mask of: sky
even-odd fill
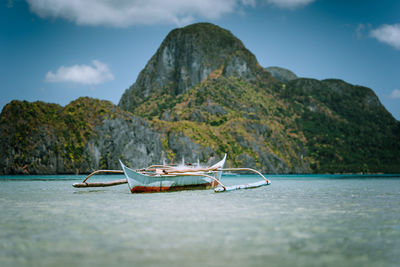
[[[385,107],[396,119],[400,121],[400,1],[394,0],[146,0],[123,0],[119,1],[105,0],[3,0],[0,5],[0,110],[12,100],[43,101],[65,105],[82,95],[108,100],[117,104],[124,91],[132,85],[140,72],[171,30],[198,22],[209,22],[229,30],[256,56],[261,66],[280,66],[293,71],[297,76],[318,79],[336,78],[373,89]]]

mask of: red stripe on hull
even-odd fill
[[[191,190],[201,190],[208,189],[216,187],[217,183],[213,181],[213,182],[209,183],[194,185],[179,186],[163,187],[158,187],[140,186],[136,186],[132,188],[131,189],[131,193],[147,193],[168,192],[174,191]]]

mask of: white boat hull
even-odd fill
[[[201,173],[194,173],[199,176],[188,175],[170,176],[151,176],[142,174],[134,170],[127,167],[121,162],[121,165],[125,175],[131,192],[134,193],[142,193],[163,192],[185,190],[191,190],[206,189],[215,188],[218,184],[218,182],[211,178],[203,176],[201,176]],[[216,171],[218,172],[203,173],[209,176],[213,177],[218,180],[220,180],[223,171]],[[226,157],[218,163],[223,169]]]

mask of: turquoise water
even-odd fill
[[[28,176],[0,177],[0,266],[211,266],[398,266],[400,259],[400,176],[327,176],[294,176],[270,176],[272,185],[259,188],[217,194],[210,190],[147,194],[130,194],[127,184],[105,188],[77,189],[71,184],[82,180],[83,176]],[[222,177],[226,184],[248,183],[257,180],[256,176],[242,175]],[[99,176],[92,180],[109,180],[123,178],[116,176]]]

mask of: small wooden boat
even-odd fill
[[[185,166],[153,165],[144,169],[134,170],[126,166],[120,161],[123,170],[100,170],[92,173],[81,183],[73,184],[74,187],[87,187],[110,186],[125,183],[127,182],[132,193],[142,193],[163,192],[185,190],[207,189],[214,188],[214,192],[221,192],[242,189],[254,188],[270,184],[270,181],[259,172],[249,168],[224,168],[226,157],[226,153],[223,159],[210,167],[190,166]],[[262,181],[243,185],[225,186],[221,181],[222,171],[246,171],[254,172],[260,175],[263,179]],[[94,174],[101,172],[125,173],[126,180],[119,180],[111,182],[99,183],[86,183],[87,179]]]
[[[131,193],[160,192],[186,190],[206,189],[215,188],[218,184],[222,185],[220,181],[222,173],[221,169],[223,168],[226,158],[226,154],[222,160],[210,167],[204,168],[197,166],[178,166],[156,165],[151,166],[143,170],[133,170],[127,167],[120,161],[123,170],[128,182]]]

